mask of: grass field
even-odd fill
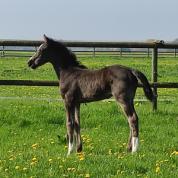
[[[30,178],[53,177],[104,177],[145,177],[154,178],[152,177],[176,178],[178,174],[178,98],[178,90],[174,89],[158,89],[159,99],[167,99],[164,101],[158,101],[158,111],[153,113],[151,103],[136,100],[135,103],[140,122],[140,145],[139,152],[133,155],[126,152],[126,146],[129,130],[127,122],[120,108],[115,102],[108,100],[82,105],[81,112],[81,118],[82,136],[84,144],[84,149],[82,154],[78,155],[74,154],[66,158],[67,149],[64,136],[66,132],[65,125],[65,112],[63,103],[58,101],[59,97],[58,87],[30,87],[0,86],[0,178],[8,177],[13,178],[26,177]],[[2,58],[0,61],[0,79],[24,79],[47,80],[57,80],[52,67],[48,64],[34,71],[28,68],[26,64],[28,59],[17,59],[19,58],[10,59]],[[140,58],[98,57],[94,58],[90,57],[80,57],[81,62],[91,68],[98,68],[116,63],[136,68],[144,72],[150,81],[151,78],[151,60],[147,58],[142,59]],[[159,58],[159,76],[157,80],[167,82],[178,82],[177,70],[178,68],[178,60],[173,58]],[[138,89],[136,99],[144,98],[142,89]]]

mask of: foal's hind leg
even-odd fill
[[[130,134],[128,144],[128,150],[134,152],[136,152],[138,148],[138,137],[139,133],[138,124],[138,117],[134,108],[133,102],[131,101],[132,102],[125,101],[123,102],[122,100],[121,104],[126,115],[127,116],[130,129]]]
[[[131,92],[128,94],[124,93],[115,93],[113,94],[115,98],[121,105],[123,109],[125,114],[127,117],[130,129],[130,133],[128,141],[128,150],[134,152],[136,152],[138,148],[138,136],[139,132],[138,127],[138,118],[135,109],[134,110],[133,99],[135,97],[131,97],[132,96],[134,96],[135,95],[131,93],[133,92]],[[129,95],[130,94],[130,97],[129,99],[128,97]]]
[[[77,104],[75,107],[75,121],[74,122],[75,126],[74,129],[75,127],[76,136],[77,148],[77,152],[81,152],[82,150],[82,144],[80,132],[80,104]]]

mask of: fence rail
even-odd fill
[[[164,43],[164,41],[160,40],[152,42],[105,42],[97,41],[93,42],[89,41],[63,41],[64,44],[69,47],[86,47],[111,48],[154,48],[156,47],[162,49],[178,49],[178,44],[170,43]],[[0,46],[27,46],[36,47],[40,45],[43,41],[22,40],[21,40],[0,40]]]
[[[94,49],[94,56],[95,54],[95,49],[97,48],[130,48],[128,49],[135,48],[139,48],[152,49],[152,81],[151,85],[153,88],[154,95],[157,96],[157,89],[158,87],[163,88],[178,88],[178,83],[158,83],[157,81],[158,71],[157,73],[158,63],[158,54],[159,50],[157,49],[174,49],[175,57],[176,55],[176,49],[178,49],[178,44],[168,43],[164,43],[164,41],[144,42],[95,42],[67,41],[63,41],[64,44],[68,47],[79,47],[86,48],[86,47]],[[16,80],[8,80],[10,81],[4,80],[0,80],[0,85],[18,85],[39,86],[58,86],[58,83],[54,81],[30,81],[22,80],[24,81]],[[39,46],[42,42],[43,41],[38,41],[18,40],[0,40],[0,46],[4,47],[7,46],[22,46],[35,47]],[[157,110],[157,97],[156,97],[153,103],[153,110]],[[150,50],[148,50],[149,55],[150,54]],[[122,49],[121,52],[122,54]]]
[[[73,49],[71,50],[78,56],[94,56],[92,57],[101,56],[112,56],[129,57],[149,57],[147,58],[151,57],[151,53],[150,49],[148,50],[143,51],[143,50],[128,51],[124,50],[121,48],[117,49],[117,50],[112,48],[111,50],[102,50],[94,48],[89,49],[91,50],[83,50],[77,49],[79,50]],[[8,57],[31,57],[32,55],[36,50],[37,49],[3,49],[1,50],[0,48],[0,57],[4,58]],[[158,51],[158,55],[161,57],[174,57],[174,58],[178,56],[177,54],[177,50],[175,48],[175,51]]]
[[[150,49],[155,47],[161,49],[175,49],[171,51],[158,51],[159,55],[161,56],[165,56],[176,57],[177,55],[178,44],[168,43],[164,43],[163,41],[147,42],[101,42],[97,41],[95,42],[87,41],[89,42],[83,41],[84,42],[78,41],[63,41],[66,46],[75,48],[79,47],[86,48],[91,48],[91,50],[72,50],[75,52],[79,55],[90,55],[94,56],[99,55],[107,55],[114,56],[112,55],[126,56],[128,57],[133,55],[139,57],[139,56],[144,57],[142,56],[150,57]],[[32,54],[30,52],[34,52],[37,48],[42,42],[42,41],[21,40],[0,40],[0,50],[1,52],[0,57],[20,57],[25,56],[23,57],[28,57]],[[33,47],[33,49],[22,49],[24,50],[18,49],[8,49],[8,47],[15,47],[13,46],[24,47]],[[145,50],[135,50],[129,51],[124,48],[130,49],[133,48],[141,48],[141,49],[145,48]],[[118,48],[114,50],[108,50],[98,49],[100,48]],[[21,52],[29,52],[29,53],[23,55]]]
[[[8,85],[13,86],[11,85],[20,86],[59,86],[59,82],[57,81],[49,81],[33,80],[0,80],[0,85]],[[153,89],[153,87],[162,88],[178,88],[178,83],[173,83],[163,82],[161,83],[157,82],[155,83],[150,83],[150,85]],[[139,87],[143,87],[143,85],[139,83],[138,86]]]

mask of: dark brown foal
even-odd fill
[[[66,124],[69,143],[68,146],[68,155],[75,151],[79,152],[82,151],[82,144],[80,132],[80,104],[104,99],[109,98],[113,96],[116,100],[122,107],[128,120],[129,125],[130,129],[130,134],[129,138],[128,149],[133,152],[136,152],[138,148],[138,135],[139,137],[138,118],[136,112],[134,108],[134,100],[135,94],[138,84],[138,80],[142,83],[144,92],[147,98],[152,102],[154,98],[153,93],[151,89],[147,79],[143,73],[137,70],[132,69],[124,66],[116,65],[106,67],[99,70],[89,70],[84,66],[80,64],[76,57],[62,42],[56,41],[44,36],[44,42],[38,49],[35,55],[31,57],[28,63],[29,66],[34,69],[48,62],[52,64],[57,75],[59,80],[60,86],[60,90],[62,98],[63,98],[66,110]]]

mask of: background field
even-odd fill
[[[140,148],[138,153],[133,155],[126,152],[126,145],[129,131],[127,122],[120,108],[116,103],[111,100],[107,100],[83,105],[81,109],[81,118],[82,136],[84,143],[84,150],[82,154],[78,155],[73,155],[68,158],[66,156],[67,150],[64,136],[66,131],[65,128],[65,111],[62,102],[57,100],[60,99],[58,87],[30,87],[0,86],[0,177],[99,177],[177,177],[178,173],[178,109],[178,89],[159,89],[158,111],[153,113],[151,103],[139,100],[144,98],[142,89],[138,89],[135,104],[140,121]],[[57,79],[50,64],[48,64],[34,71],[28,68],[26,64],[28,58],[2,58],[0,61],[0,79],[18,79],[55,80]],[[151,58],[145,58],[93,57],[81,57],[79,61],[91,68],[98,68],[117,63],[138,69],[144,72],[150,81],[151,79]],[[178,59],[174,58],[159,58],[158,80],[164,82],[178,82]]]

